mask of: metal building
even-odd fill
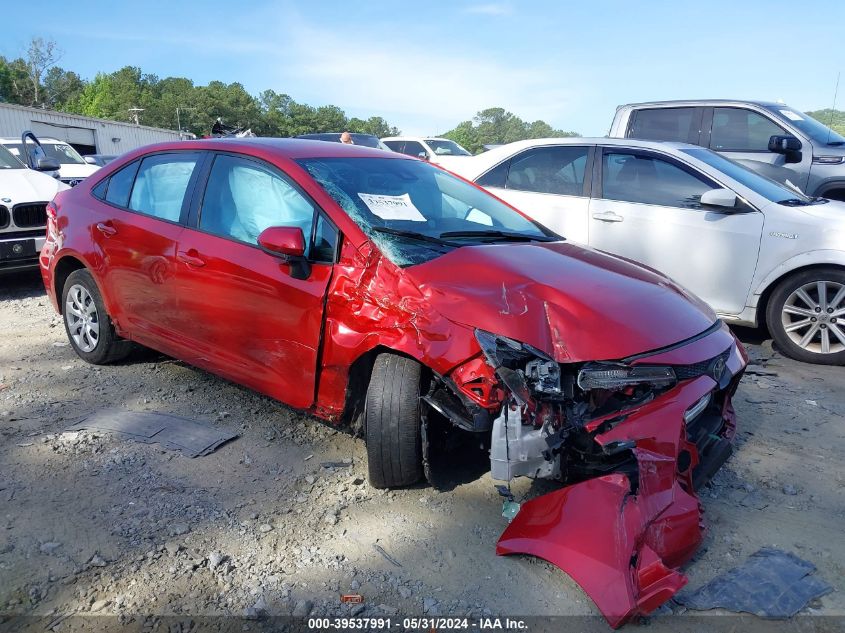
[[[30,130],[40,137],[49,137],[64,141],[71,145],[82,155],[95,154],[118,155],[148,144],[194,137],[191,133],[131,124],[36,108],[0,103],[0,137],[20,137],[25,130]]]

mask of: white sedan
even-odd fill
[[[845,365],[845,203],[810,197],[766,178],[707,149],[686,144],[603,138],[565,138],[522,141],[509,144],[449,166],[451,170],[478,184],[570,240],[644,263],[669,275],[709,303],[726,321],[742,325],[766,325],[783,352],[797,360],[825,364]],[[618,319],[625,319],[625,305],[619,305]]]

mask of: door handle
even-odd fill
[[[624,216],[619,215],[612,211],[608,211],[606,212],[601,212],[593,213],[592,216],[594,219],[606,222],[621,222],[624,220]]]
[[[106,236],[112,236],[117,233],[117,229],[116,229],[108,223],[101,223],[96,223],[96,229]]]
[[[206,262],[201,258],[196,255],[189,254],[197,252],[192,249],[188,252],[181,251],[177,252],[177,258],[181,261],[185,263],[190,266],[199,267],[204,266]]]

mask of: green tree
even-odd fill
[[[533,138],[578,136],[578,133],[554,129],[547,123],[541,120],[528,123],[500,106],[483,110],[477,113],[473,120],[460,123],[457,127],[441,135],[455,141],[471,152],[476,153],[488,144],[503,144]]]
[[[64,104],[76,100],[85,88],[85,83],[78,74],[72,71],[67,71],[59,67],[55,66],[47,71],[44,76],[43,87],[43,101],[48,107],[53,108],[61,109]]]
[[[829,126],[835,131],[845,136],[845,111],[843,111],[829,108],[820,110],[807,112],[807,114],[825,125]]]

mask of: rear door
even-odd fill
[[[214,153],[197,192],[188,226],[178,242],[175,281],[179,293],[178,328],[189,336],[191,362],[297,407],[306,408],[314,402],[316,369],[323,319],[325,297],[339,237],[338,231],[296,183],[276,167],[260,160],[232,154]],[[256,243],[259,233],[270,226],[296,226],[302,229],[308,248],[309,265],[306,276],[295,273],[299,268],[283,258],[263,251]]]
[[[161,351],[172,352],[180,334],[173,328],[176,300],[173,285],[176,246],[188,209],[189,195],[198,172],[201,154],[197,152],[172,152],[146,156],[117,171],[105,182],[95,187],[94,194],[99,197],[91,228],[93,241],[102,254],[104,289],[113,315],[132,338]]]
[[[631,113],[625,137],[647,140],[683,142],[693,144],[700,144],[702,125],[703,107],[684,106],[678,107],[646,108],[635,110]]]
[[[700,203],[702,193],[721,186],[705,175],[666,155],[657,152],[617,147],[602,147],[594,196],[590,204],[590,246],[627,257],[657,269],[680,283],[721,313],[737,314],[743,310],[757,262],[764,215],[757,211],[734,212],[703,207]]]
[[[522,211],[530,217],[571,240],[586,244],[588,239],[588,217],[590,178],[591,171],[586,167],[592,163],[593,145],[553,145],[532,148],[517,154],[507,161],[495,167],[477,179],[477,183]]]
[[[803,148],[801,161],[797,163],[788,163],[785,155],[768,151],[769,138],[774,135],[794,135],[771,117],[747,108],[737,107],[715,107],[709,108],[705,118],[706,132],[704,145],[772,179],[785,184],[791,183],[804,191],[807,185],[812,161],[812,147],[807,146]]]

